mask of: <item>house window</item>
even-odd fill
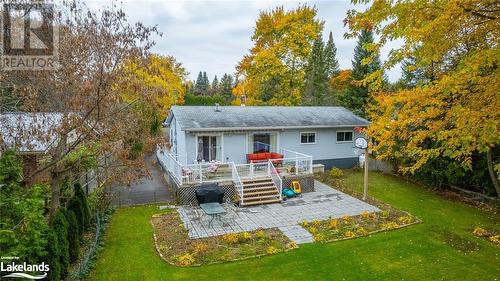
[[[207,162],[215,160],[221,161],[221,152],[222,148],[221,141],[221,136],[217,135],[199,135],[197,143],[197,155],[196,162]]]
[[[351,131],[345,131],[343,132],[337,132],[337,142],[352,142],[353,138],[353,132]]]
[[[317,135],[314,133],[301,133],[301,138],[300,140],[301,144],[314,144],[316,141],[315,136]]]
[[[248,153],[271,152],[277,151],[277,132],[256,132],[248,135]]]

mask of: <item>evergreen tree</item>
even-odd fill
[[[410,58],[403,60],[401,67],[402,71],[402,76],[399,82],[404,88],[412,88],[418,85],[423,85],[427,84],[435,79],[435,70],[433,64],[426,66],[419,66],[419,61],[414,57],[410,57]]]
[[[203,72],[203,84],[202,84],[204,88],[205,91],[208,90],[210,83],[209,79],[206,72]]]
[[[67,222],[68,222],[68,235],[69,253],[69,257],[71,262],[75,262],[78,258],[79,254],[79,250],[81,239],[80,235],[79,234],[79,228],[77,219],[75,213],[71,210],[66,210],[65,214]]]
[[[68,224],[63,211],[60,209],[56,214],[52,222],[52,227],[57,238],[58,243],[60,252],[59,258],[60,262],[60,275],[61,279],[66,279],[70,262],[69,254],[68,231]]]
[[[234,80],[232,75],[225,73],[222,77],[220,84],[220,89],[219,91],[220,95],[224,97],[227,102],[230,102],[232,99],[233,98],[232,91]]]
[[[324,52],[325,62],[327,70],[328,78],[330,79],[338,75],[340,70],[338,61],[336,57],[337,53],[337,49],[333,40],[333,36],[331,31],[329,34],[329,38],[325,47]]]
[[[204,91],[204,81],[202,72],[200,71],[197,78],[194,88],[194,93],[197,94],[202,94]]]
[[[69,210],[71,210],[75,214],[78,226],[78,228],[79,236],[82,237],[85,227],[84,214],[81,201],[75,196],[74,196],[69,200],[68,209]]]
[[[214,80],[212,82],[212,89],[216,90],[216,92],[219,87],[219,80],[217,79],[217,75],[215,75]]]
[[[324,45],[321,34],[314,42],[305,73],[305,78],[303,96],[303,103],[309,105],[323,105],[328,92],[328,71],[325,58]]]
[[[83,217],[83,223],[84,229],[89,229],[91,225],[91,219],[90,210],[88,206],[87,199],[83,190],[80,183],[75,183],[74,186],[74,195],[81,204],[82,213]]]
[[[53,229],[49,228],[46,233],[45,236],[47,240],[46,253],[46,260],[50,267],[48,274],[49,280],[56,281],[61,280],[61,268],[60,259],[61,251],[60,251],[58,239]]]
[[[368,102],[369,94],[368,87],[356,82],[364,79],[368,75],[375,71],[380,69],[381,63],[379,56],[376,53],[369,64],[362,64],[363,60],[372,56],[373,55],[371,51],[366,50],[366,44],[374,43],[373,32],[368,30],[362,30],[359,36],[357,44],[354,51],[354,58],[352,62],[352,72],[351,79],[356,83],[351,83],[346,92],[341,96],[340,100],[342,105],[350,109],[357,114],[361,116],[366,116],[366,106]]]

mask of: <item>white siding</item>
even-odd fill
[[[177,155],[178,159],[177,160],[182,164],[187,164],[187,153],[190,149],[190,147],[186,145],[186,136],[185,132],[180,129],[180,125],[177,121],[175,128],[176,126],[177,136]]]
[[[247,134],[234,134],[224,133],[223,153],[224,161],[230,162],[241,163],[246,163],[247,143]]]
[[[362,135],[354,132],[354,128],[347,128],[337,129],[331,128],[333,129],[303,129],[285,130],[281,132],[279,144],[280,148],[285,148],[313,156],[313,160],[320,160],[333,159],[357,157],[353,150],[354,142],[349,142],[338,143],[336,140],[336,131],[353,131],[353,140]],[[316,132],[316,142],[313,144],[300,144],[300,132]]]

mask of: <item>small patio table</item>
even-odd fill
[[[226,214],[226,210],[224,208],[221,203],[216,202],[212,202],[210,203],[204,203],[200,204],[200,208],[209,216],[211,217],[210,222],[209,220],[209,225],[210,227],[214,219],[219,219],[217,220],[221,221],[222,215]]]

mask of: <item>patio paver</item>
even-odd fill
[[[307,243],[314,242],[314,240],[313,235],[301,226],[299,225],[294,225],[290,226],[286,226],[280,227],[278,229],[291,240],[294,241],[298,244],[302,244]]]
[[[290,199],[281,203],[241,208],[238,208],[237,215],[233,220],[225,219],[221,221],[214,221],[210,227],[208,224],[210,218],[200,210],[197,217],[191,206],[182,206],[177,209],[181,219],[188,230],[189,237],[194,239],[221,235],[231,233],[246,231],[252,231],[261,228],[265,229],[272,228],[282,228],[282,231],[290,233],[289,239],[293,240],[298,239],[297,243],[308,242],[306,235],[296,227],[301,221],[322,220],[330,218],[337,218],[345,215],[352,216],[358,215],[365,211],[372,212],[376,212],[380,211],[378,208],[332,188],[318,181],[315,181],[315,192],[304,193],[302,197]]]

